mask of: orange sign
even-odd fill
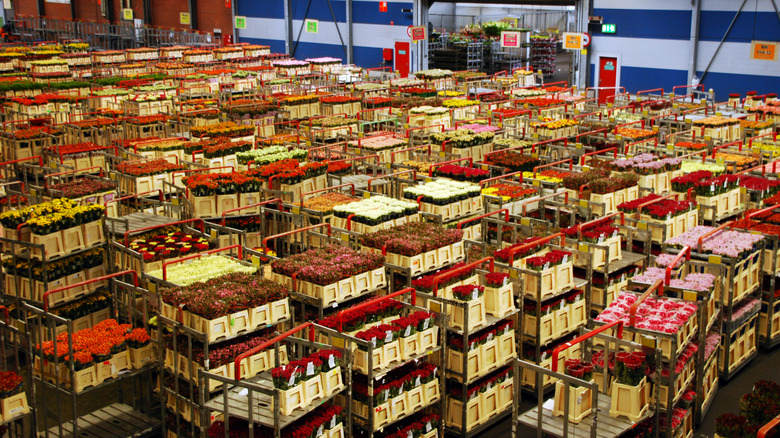
[[[582,34],[578,33],[563,33],[563,48],[570,50],[579,50],[583,48],[583,41]]]
[[[751,59],[774,61],[778,59],[778,43],[774,42],[758,41],[753,41],[751,44]]]

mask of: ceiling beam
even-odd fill
[[[436,2],[449,3],[461,3],[465,2],[469,3],[486,4],[492,4],[513,5],[517,6],[522,5],[538,5],[561,6],[575,6],[575,0],[464,0],[434,0],[430,3],[432,4]]]

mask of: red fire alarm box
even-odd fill
[[[387,48],[383,49],[383,60],[388,62],[393,60],[393,53],[395,51],[391,48]]]
[[[387,1],[380,1],[379,4],[379,11],[382,12],[387,12]]]

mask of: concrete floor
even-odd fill
[[[694,432],[694,438],[712,438],[715,434],[715,420],[720,414],[729,412],[739,414],[739,399],[745,394],[751,391],[754,383],[759,380],[770,380],[780,383],[780,376],[775,368],[780,360],[780,347],[768,352],[762,352],[730,381],[725,383],[721,382],[714,401],[705,417],[703,422]],[[511,437],[511,421],[509,417],[480,434],[475,438],[506,438]],[[521,412],[529,410],[536,404],[531,401],[531,396],[524,394]],[[535,430],[524,428],[519,431],[519,437],[536,437]]]

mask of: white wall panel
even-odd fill
[[[747,75],[776,76],[780,75],[780,61],[766,61],[750,59],[750,55],[751,45],[746,43],[724,43],[720,49],[709,71],[715,73],[742,74]],[[706,68],[717,48],[719,42],[707,42],[699,41],[699,52],[697,62],[697,71],[702,71]],[[780,76],[778,79],[778,85],[780,88]]]
[[[611,9],[653,10],[691,10],[690,1],[686,0],[594,0],[594,8]]]
[[[590,48],[592,52],[592,59],[594,63],[600,53],[609,55],[620,54],[622,58],[622,65],[632,67],[657,68],[676,70],[688,70],[690,54],[690,42],[683,40],[645,39],[635,38],[605,37],[594,36]]]
[[[397,26],[353,23],[354,41],[355,46],[380,48],[393,47],[387,43],[397,40],[409,41],[406,28]],[[283,19],[274,19],[247,17],[247,28],[241,30],[241,37],[264,39],[283,40],[285,35]],[[340,46],[341,42],[336,31],[336,25],[331,21],[320,21],[318,34],[302,32],[300,38],[301,42],[329,44]],[[302,24],[302,20],[293,20],[293,38],[297,38],[298,32]],[[339,29],[346,43],[346,23],[340,23]]]
[[[741,5],[743,0],[702,0],[702,10],[707,11],[738,11]],[[771,0],[748,0],[743,9],[744,12],[775,12]]]

